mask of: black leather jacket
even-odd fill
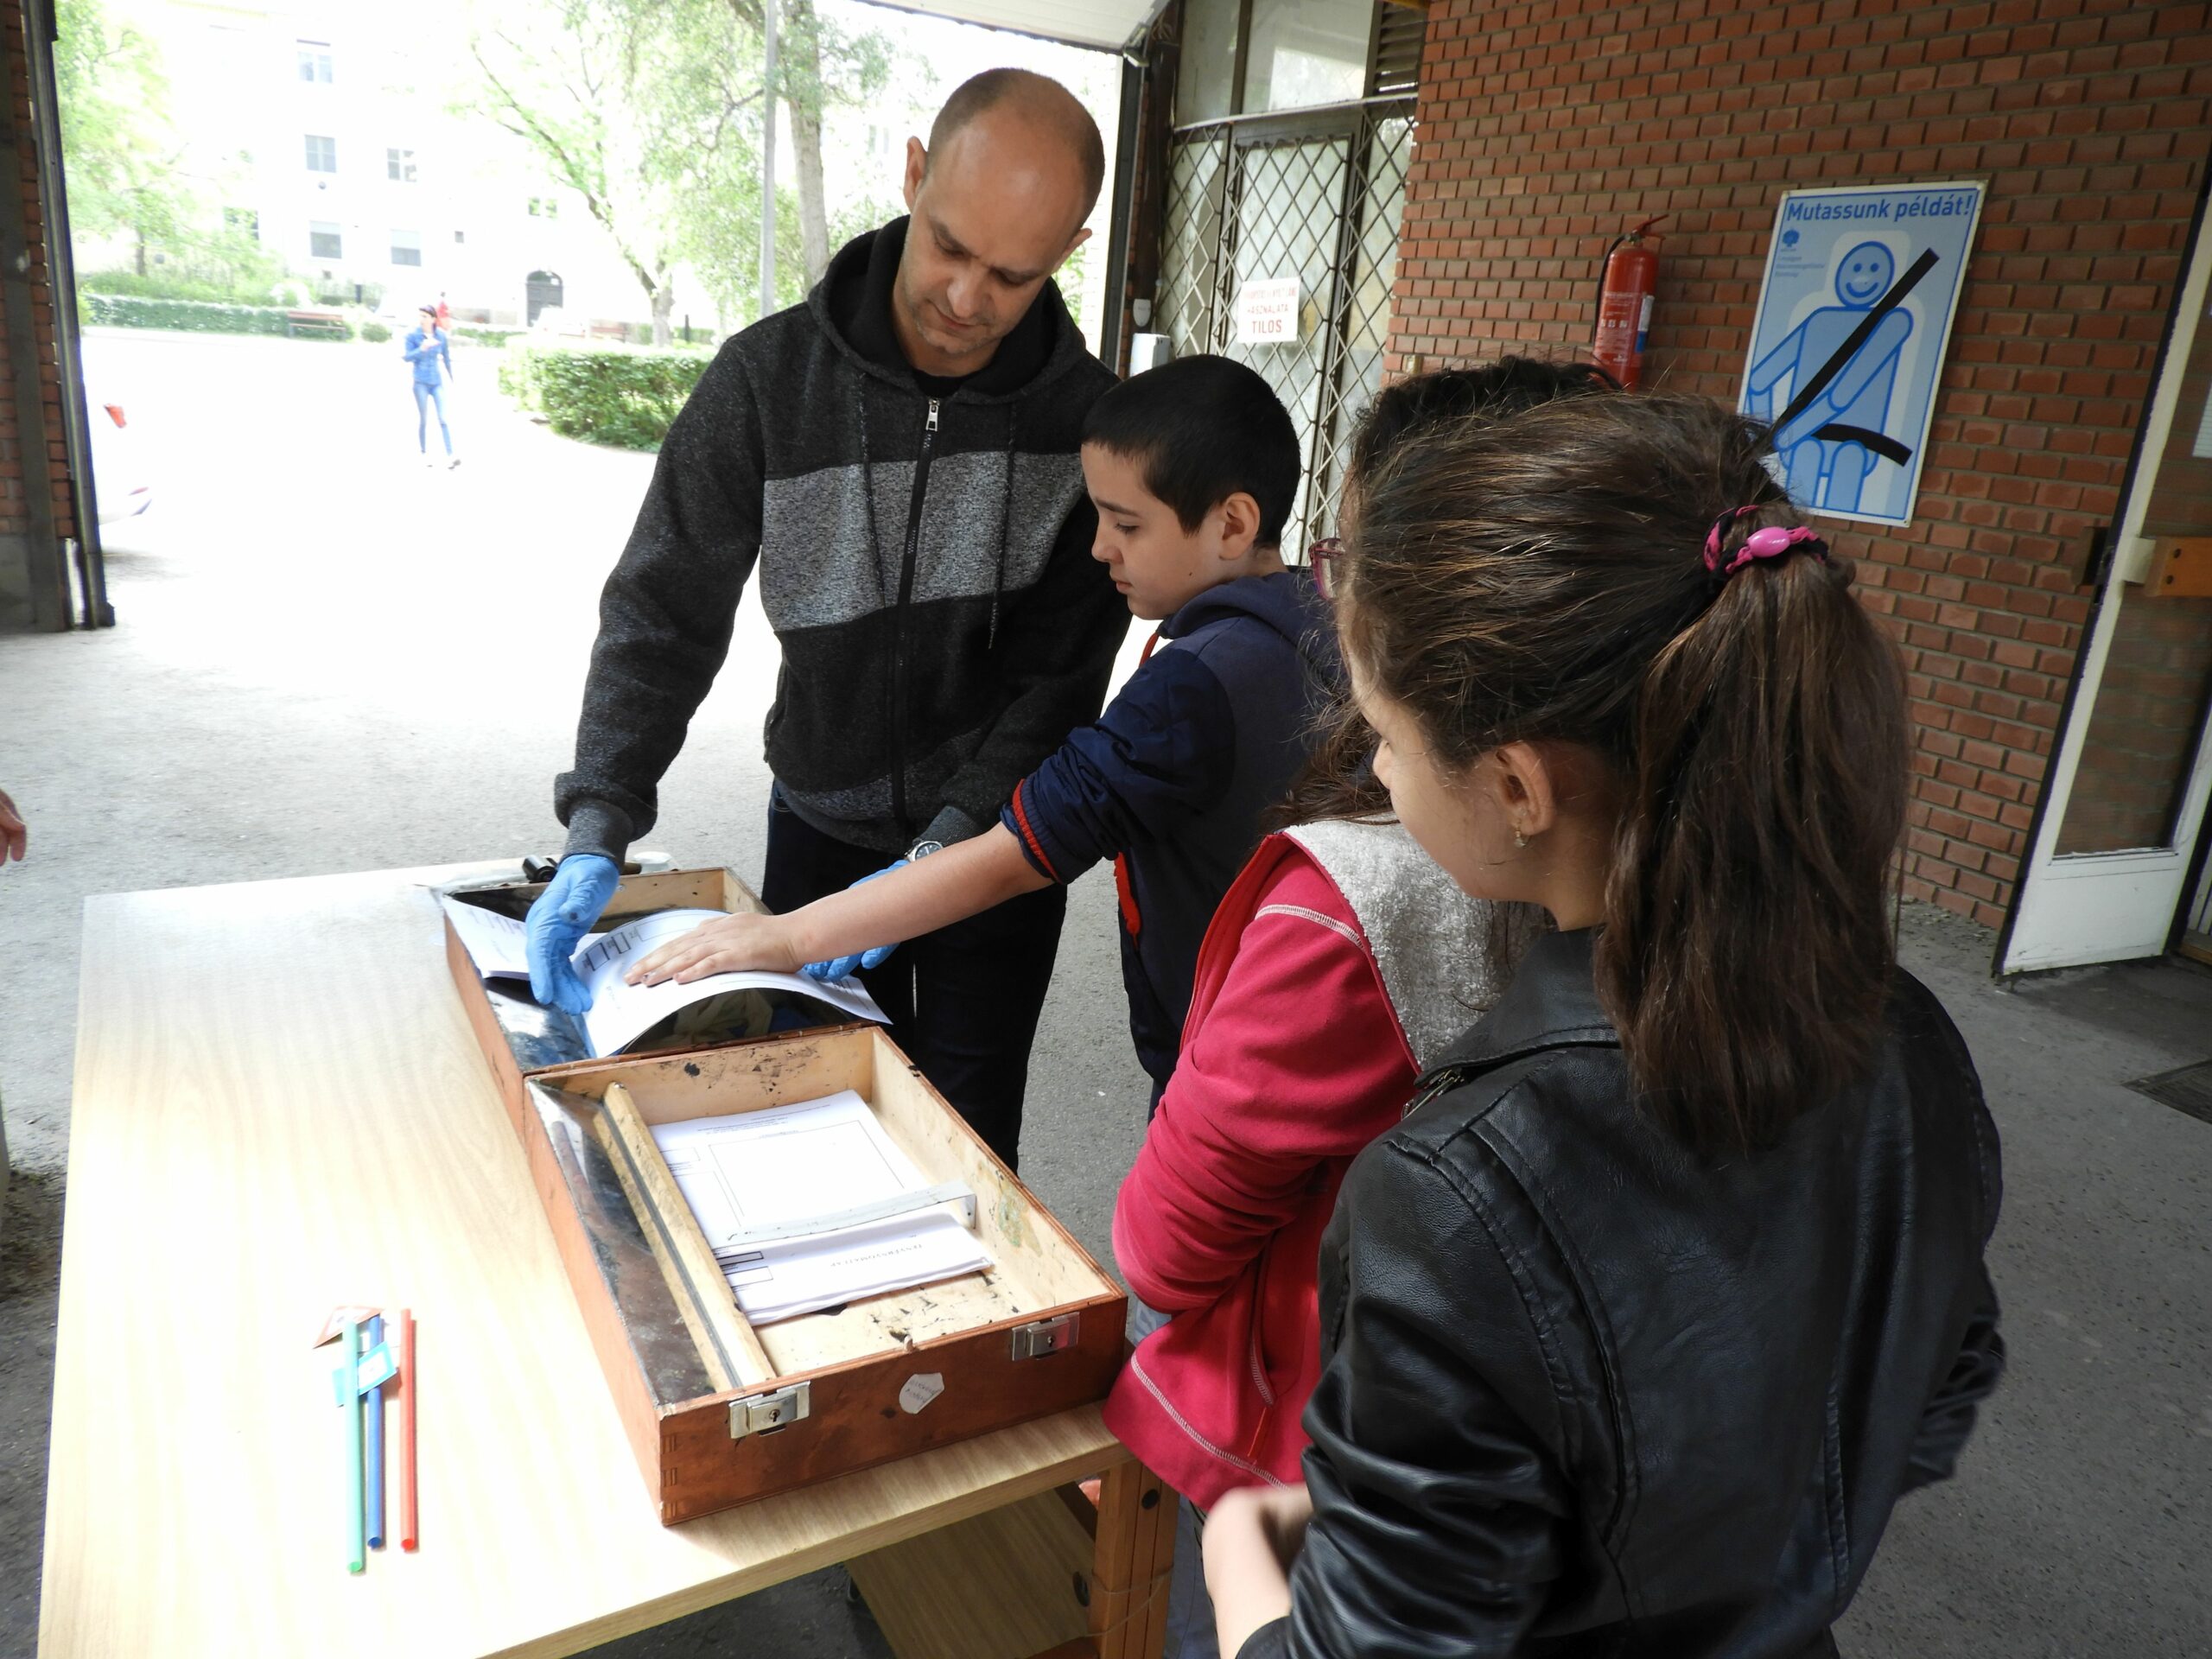
[[[1306,1415],[1315,1517],[1293,1573],[1294,1612],[1248,1640],[1241,1659],[1277,1655],[1395,1659],[1506,1654],[1777,1659],[1824,1651],[1902,1493],[1948,1476],[2004,1363],[1996,1300],[1981,1259],[2000,1202],[1998,1141],[1963,1041],[1932,994],[1900,969],[1890,1001],[1887,1039],[1872,1079],[1800,1119],[1780,1147],[1751,1158],[1702,1162],[1633,1115],[1619,1041],[1596,998],[1588,931],[1540,939],[1505,995],[1427,1079],[1404,1121],[1356,1160],[1323,1245],[1319,1283],[1325,1370]]]

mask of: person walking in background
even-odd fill
[[[427,425],[429,409],[435,403],[449,468],[460,465],[445,410],[444,393],[452,375],[449,334],[440,326],[436,308],[426,305],[418,308],[418,325],[404,337],[404,355],[413,369],[413,392],[418,416],[418,448],[426,465],[435,465],[427,450]]]
[[[12,860],[21,861],[27,856],[27,827],[14,803],[4,791],[0,791],[0,866]]]

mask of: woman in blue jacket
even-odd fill
[[[453,372],[448,336],[439,326],[435,308],[427,305],[418,308],[418,325],[405,336],[403,353],[413,371],[413,392],[418,416],[418,447],[427,465],[435,465],[427,451],[427,423],[429,405],[435,402],[449,467],[460,465],[443,403],[443,391]]]

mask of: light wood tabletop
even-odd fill
[[[48,1484],[40,1649],[41,1656],[302,1655],[370,1645],[403,1655],[565,1654],[1014,1502],[1126,1458],[1089,1408],[670,1529],[657,1523],[510,1124],[447,972],[434,884],[500,868],[461,866],[104,896],[87,902]],[[376,1551],[359,1578],[346,1569],[342,1415],[332,1402],[335,1348],[308,1345],[329,1309],[351,1302],[412,1308],[418,1323],[421,1551]]]

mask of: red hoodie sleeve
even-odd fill
[[[1136,1295],[1168,1313],[1206,1304],[1219,1295],[1310,1200],[1310,1187],[1325,1164],[1350,1157],[1397,1120],[1418,1074],[1351,909],[1325,875],[1302,855],[1287,861],[1260,893],[1219,992],[1188,1033],[1167,1089],[1117,1200],[1112,1237],[1116,1261]]]

